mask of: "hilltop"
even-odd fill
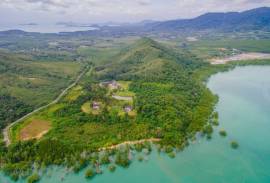
[[[114,61],[106,65],[96,68],[99,70],[98,75],[100,79],[106,78],[107,79],[123,79],[142,78],[146,79],[159,80],[159,76],[163,78],[165,76],[159,75],[163,73],[164,69],[171,67],[175,67],[185,74],[190,70],[195,69],[207,64],[203,62],[187,51],[181,51],[166,47],[151,39],[147,38],[143,38],[138,41],[132,45],[122,50],[122,51],[112,58]]]

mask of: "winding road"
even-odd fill
[[[48,104],[40,107],[29,113],[25,115],[19,119],[13,122],[6,127],[3,131],[4,143],[5,141],[6,146],[9,146],[11,143],[11,141],[9,137],[9,131],[11,127],[20,122],[24,120],[28,117],[34,114],[35,113],[40,111],[52,105],[57,103],[66,93],[78,83],[84,74],[88,71],[89,71],[89,67],[87,67],[79,74],[74,82],[61,92],[57,98]]]

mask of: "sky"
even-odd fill
[[[138,22],[144,20],[162,20],[190,18],[200,15],[207,12],[217,12],[240,11],[265,6],[270,6],[270,0],[0,0],[0,25],[10,25],[34,23],[41,24],[50,24],[58,22],[69,22],[84,23],[88,24],[92,23],[113,22]]]

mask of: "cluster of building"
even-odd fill
[[[102,105],[98,102],[94,101],[92,104],[92,109],[97,111],[100,110],[101,106]],[[125,105],[123,108],[123,110],[127,113],[131,112],[133,109],[133,107],[129,105]]]
[[[100,108],[100,103],[99,103],[95,101],[92,103],[92,106],[93,110],[99,110]]]
[[[110,89],[111,90],[116,90],[121,89],[121,85],[117,82],[114,80],[110,81],[102,82],[98,85],[100,85],[100,87],[106,87]],[[93,105],[91,106],[93,110],[100,110],[101,106],[101,104],[99,102],[95,101],[91,104]],[[130,105],[125,105],[123,108],[123,110],[127,113],[131,112],[132,110],[133,112],[133,107]]]
[[[112,90],[116,90],[121,88],[121,85],[114,80],[113,81],[101,82],[100,85],[102,87],[106,87]]]

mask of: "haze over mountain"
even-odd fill
[[[75,22],[69,23],[64,22],[56,24],[63,24],[67,27],[76,28],[76,27],[83,28],[79,33],[88,34],[102,34],[104,33],[109,34],[113,33],[122,34],[151,32],[168,31],[185,31],[190,30],[194,31],[207,30],[230,31],[253,30],[270,30],[270,7],[262,7],[241,12],[211,13],[207,13],[192,19],[183,19],[164,21],[159,21],[147,20],[135,23],[117,23],[91,24],[88,25],[84,24],[79,24]],[[1,32],[1,34],[19,33],[21,34],[23,32],[15,31],[7,31],[5,32]],[[72,30],[68,29],[62,32],[69,32],[76,31],[76,29]],[[38,31],[30,31],[33,32],[40,32]],[[99,27],[96,29],[92,27]],[[118,26],[111,26],[116,25]]]
[[[176,30],[191,29],[196,30],[213,29],[233,31],[234,30],[240,30],[263,29],[270,29],[270,8],[268,7],[259,8],[241,12],[216,13],[207,13],[193,19],[172,20],[170,21],[161,22],[150,24],[148,24],[148,27],[153,30]]]

